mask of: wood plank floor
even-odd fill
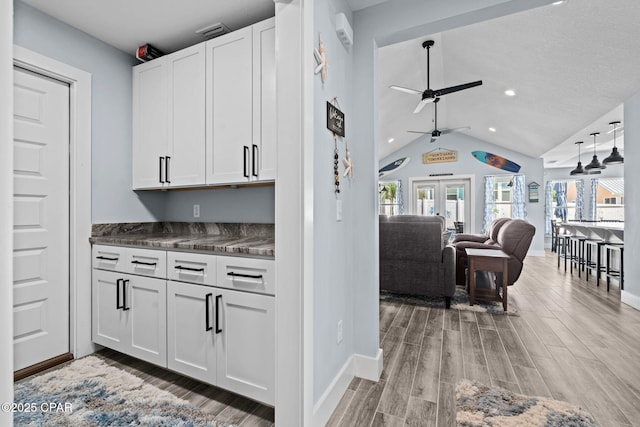
[[[377,383],[355,378],[329,421],[328,426],[455,426],[455,385],[461,379],[466,378],[506,388],[519,393],[549,397],[570,402],[588,410],[601,426],[640,426],[640,312],[620,303],[620,292],[615,286],[607,294],[604,279],[598,289],[592,279],[588,281],[557,268],[555,255],[548,251],[546,257],[527,257],[521,278],[508,292],[520,312],[518,317],[431,308],[381,301],[380,312],[380,334],[384,357],[384,368],[381,380]]]

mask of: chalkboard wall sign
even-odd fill
[[[342,112],[335,106],[328,101],[327,102],[327,128],[335,134],[344,137],[345,135],[345,120],[344,113]]]

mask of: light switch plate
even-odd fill
[[[342,201],[341,199],[337,199],[336,202],[336,220],[337,222],[341,222],[342,220]]]
[[[199,218],[200,216],[200,205],[198,204],[194,204],[193,207],[193,217],[195,218]]]

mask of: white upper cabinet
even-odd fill
[[[133,189],[150,189],[163,187],[163,173],[160,169],[163,165],[167,150],[168,139],[167,134],[167,72],[166,61],[162,59],[145,63],[133,68],[133,150],[132,154],[133,168]]]
[[[269,19],[253,25],[253,63],[254,71],[253,118],[254,122],[253,127],[254,131],[253,140],[254,145],[252,155],[253,167],[257,168],[257,177],[252,173],[253,177],[259,180],[275,180],[276,172],[276,80],[275,53],[275,19]]]
[[[206,176],[207,184],[220,184],[238,182],[249,182],[251,174],[251,154],[253,138],[253,115],[252,98],[253,94],[252,47],[252,28],[248,27],[216,38],[207,42],[207,171]]]
[[[133,189],[152,189],[205,184],[205,45],[202,43],[135,67],[133,73]]]
[[[168,139],[170,144],[167,154],[170,158],[167,163],[169,186],[204,185],[205,179],[205,44],[201,43],[168,56],[168,81],[169,85],[168,96]]]
[[[273,18],[142,64],[133,68],[133,189],[161,189],[165,188],[233,184],[275,180],[276,164],[276,152],[275,23]]]

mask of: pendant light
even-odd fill
[[[577,167],[573,170],[570,173],[571,176],[578,175],[585,175],[586,173],[581,163],[580,158],[580,145],[583,144],[583,141],[579,141],[574,144],[578,145],[579,155]]]
[[[624,163],[624,158],[620,154],[616,146],[616,135],[617,127],[620,123],[620,121],[615,121],[608,123],[613,126],[614,141],[614,145],[611,153],[608,157],[604,159],[602,163],[606,165],[615,164],[620,164]]]
[[[592,160],[585,168],[586,172],[594,174],[601,173],[601,170],[606,168],[606,165],[602,165],[598,159],[596,153],[596,138],[599,132],[595,132],[590,134],[594,139],[594,154]]]

